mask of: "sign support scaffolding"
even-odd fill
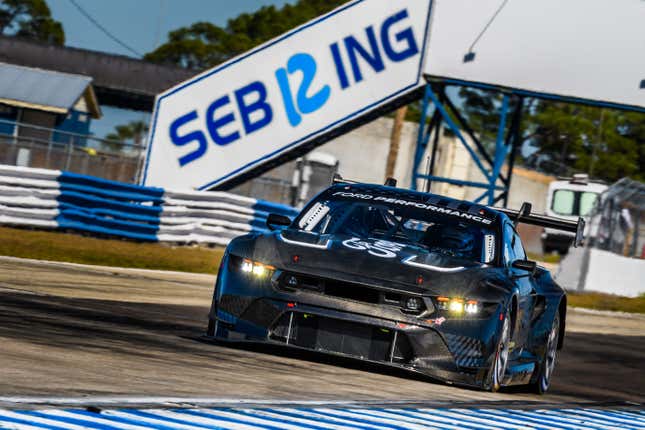
[[[418,189],[419,180],[426,180],[425,190],[429,192],[432,181],[483,189],[483,193],[474,202],[481,202],[485,200],[487,205],[494,205],[501,202],[505,208],[508,202],[508,198],[517,148],[521,145],[521,125],[524,97],[513,93],[504,93],[501,105],[497,136],[493,153],[484,146],[460,111],[446,94],[445,85],[440,83],[427,83],[421,103],[421,113],[412,176],[412,189]],[[434,175],[440,133],[441,133],[444,123],[468,152],[475,165],[485,177],[485,182],[468,181],[442,177]],[[426,170],[422,172],[424,157],[430,151]],[[506,172],[502,172],[504,164],[508,158]]]

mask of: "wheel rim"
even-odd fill
[[[556,318],[548,338],[547,347],[545,358],[544,385],[548,385],[550,378],[555,367],[558,340],[559,338],[559,322]]]
[[[503,379],[506,369],[508,361],[509,351],[509,346],[510,328],[508,318],[505,318],[503,325],[499,348],[498,353],[496,358],[495,369],[495,384],[500,385]]]

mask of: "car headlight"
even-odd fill
[[[467,314],[475,314],[479,313],[479,303],[474,300],[470,300],[465,303],[464,308],[464,309]]]
[[[247,274],[256,278],[264,278],[271,277],[275,270],[274,266],[269,265],[247,259],[242,259],[239,268],[242,272]]]
[[[468,300],[458,297],[450,298],[441,296],[436,298],[437,304],[437,308],[440,310],[447,311],[452,314],[457,315],[475,315],[479,314],[481,307],[478,301],[474,300]]]

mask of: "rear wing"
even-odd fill
[[[522,209],[518,210],[495,207],[490,208],[503,213],[516,222],[548,228],[575,233],[575,238],[573,242],[574,247],[581,246],[584,236],[585,221],[580,216],[577,221],[568,220],[544,215],[530,213],[530,204],[527,210],[523,204]]]

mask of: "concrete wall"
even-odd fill
[[[338,162],[338,173],[347,179],[370,183],[383,183],[385,178],[386,163],[390,145],[390,139],[393,123],[393,118],[382,117],[335,139],[315,149],[310,155],[323,154],[334,157]],[[257,178],[235,187],[232,192],[256,198],[288,204],[292,204],[292,181],[297,165],[297,161],[291,161],[269,171]],[[418,127],[416,123],[405,122],[402,128],[400,145],[394,174],[399,186],[408,188],[411,183],[411,173],[416,146],[417,132]],[[309,194],[313,195],[331,183],[327,180],[324,186],[318,183],[318,189],[311,189]]]
[[[358,128],[323,145],[315,150],[335,156],[339,162],[339,172],[344,178],[371,183],[382,183],[385,178],[385,172],[387,157],[389,150],[393,119],[383,117]],[[411,173],[416,143],[418,126],[414,123],[405,122],[401,132],[401,140],[395,170],[395,177],[398,181],[399,186],[409,187],[411,180]]]
[[[560,264],[555,279],[562,286],[568,290],[575,291],[592,291],[631,297],[636,297],[645,293],[645,260],[637,258],[632,258],[593,248],[572,248]]]

